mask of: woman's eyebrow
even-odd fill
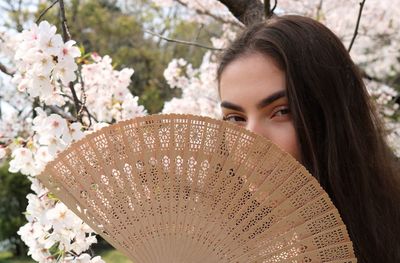
[[[236,111],[245,112],[243,108],[242,107],[226,101],[222,101],[224,102],[221,102],[220,106],[226,108],[231,109]]]
[[[265,98],[260,101],[257,105],[257,109],[261,109],[269,105],[275,101],[281,98],[286,96],[286,92],[285,90],[281,90],[281,91],[276,92]]]
[[[258,103],[256,107],[259,109],[260,109],[269,105],[275,101],[281,98],[286,96],[286,92],[285,90],[281,90],[281,91],[276,92],[267,97],[263,99]],[[240,106],[227,101],[222,101],[224,102],[221,102],[220,106],[226,108],[231,109],[236,111],[245,112],[245,110]]]

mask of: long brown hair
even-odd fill
[[[239,57],[252,53],[269,56],[273,58],[286,75],[286,90],[294,124],[299,140],[304,165],[319,181],[330,196],[340,213],[349,231],[359,262],[400,262],[400,201],[399,162],[386,142],[382,124],[376,113],[358,70],[338,37],[322,24],[310,18],[291,15],[277,17],[250,27],[236,39],[222,56],[218,72],[218,81],[227,65]]]

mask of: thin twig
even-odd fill
[[[89,120],[91,126],[91,121],[92,117],[97,123],[97,119],[92,115],[90,113],[85,104],[80,101],[77,96],[74,86],[72,82],[70,82],[69,85],[72,95],[75,106],[78,121],[83,124],[82,117],[82,109],[83,109],[87,112]],[[62,25],[63,36],[64,42],[66,42],[71,39],[71,36],[68,27],[65,11],[64,2],[63,0],[59,0],[60,8],[60,14]],[[83,84],[83,80],[81,84],[82,86]]]
[[[92,119],[97,122],[99,122],[97,118],[92,115],[89,111],[86,105],[85,104],[84,109],[88,115],[89,121],[89,126],[87,127],[91,127],[92,123]]]
[[[63,0],[59,0],[60,11],[61,25],[62,25],[63,37],[64,42],[71,40],[71,36],[68,28],[66,16],[65,11],[64,2]]]
[[[73,122],[77,121],[78,120],[74,117],[66,113],[65,111],[58,107],[53,105],[48,105],[47,107],[53,112],[63,117],[64,118]]]
[[[198,40],[201,32],[204,26],[204,24],[201,24],[199,29],[196,35],[195,40],[196,42]]]
[[[154,32],[148,31],[149,30],[144,30],[144,32],[160,38],[169,42],[171,42],[188,45],[193,46],[194,46],[211,50],[219,51],[223,51],[225,49],[216,48],[208,46],[203,45],[198,43],[187,41],[179,40],[168,38]]]
[[[353,45],[356,37],[358,33],[358,30],[359,26],[362,13],[363,8],[366,0],[364,0],[358,4],[360,5],[357,21],[356,26],[354,32],[353,37],[348,48],[348,52],[350,52]]]
[[[73,97],[70,96],[62,92],[60,92],[56,93],[71,100],[72,101],[73,101]]]
[[[86,103],[87,96],[86,95],[83,82],[82,83],[82,78],[80,77],[81,81],[81,97],[80,95],[81,106],[79,110],[78,115],[81,115],[84,108],[84,106]],[[80,73],[79,71],[78,75],[80,76]]]
[[[81,108],[78,114],[81,114],[82,110],[85,110],[86,114],[87,113],[89,121],[89,126],[87,127],[91,127],[92,123],[92,118],[97,122],[98,122],[96,118],[90,114],[90,113],[87,107],[86,106],[87,95],[85,91],[83,78],[82,77],[81,71],[79,68],[78,75],[79,79],[80,77],[81,89],[81,93],[82,97],[81,99],[82,103]]]
[[[220,22],[230,24],[233,26],[243,29],[244,27],[241,23],[229,20],[226,20],[221,17],[214,14],[210,12],[205,8],[202,10],[196,9],[194,10],[197,14],[204,15],[208,16]],[[183,6],[189,8],[187,4],[181,0],[176,0],[176,2],[177,2]]]
[[[37,113],[34,109],[37,107],[40,107],[40,102],[39,97],[35,97],[32,103],[32,107],[33,111],[32,112],[32,119],[35,119],[37,115]]]
[[[271,17],[273,15],[275,10],[277,6],[278,0],[275,0],[274,2],[274,6],[272,8],[270,14],[271,12]]]
[[[60,15],[62,30],[62,34],[64,42],[71,40],[71,36],[68,28],[66,16],[65,11],[64,2],[63,0],[59,0],[60,11]],[[79,113],[80,105],[81,104],[77,96],[76,91],[75,91],[73,82],[69,82],[69,88],[70,88],[74,103],[75,107],[76,114],[78,121],[82,123],[82,117]]]
[[[74,103],[75,105],[75,109],[78,121],[82,123],[82,116],[79,115],[79,111],[80,105],[81,104],[77,96],[76,92],[74,88],[73,82],[70,82],[69,85],[69,87],[71,91],[73,98]]]
[[[203,29],[204,25],[205,24],[200,24],[200,27],[193,41],[196,42],[197,42],[200,36],[201,30]],[[188,55],[191,56],[195,48],[194,46],[190,46]]]
[[[19,15],[17,15],[15,19],[16,19],[17,29],[18,32],[22,32],[23,28],[22,24],[21,23],[21,16]],[[22,0],[19,0],[18,3],[18,8],[16,14],[21,14],[22,12],[21,13],[22,7]]]
[[[323,0],[320,0],[320,1],[317,7],[316,13],[316,17],[318,21],[320,21],[322,8],[323,4]]]
[[[44,10],[42,12],[39,16],[37,20],[36,19],[36,24],[39,23],[43,16],[56,4],[59,0],[55,0],[51,5]]]
[[[267,19],[271,18],[274,14],[274,12],[277,6],[277,0],[274,1],[274,5],[271,9],[271,4],[269,0],[265,0],[264,3],[264,7],[265,19]]]
[[[0,71],[1,71],[6,74],[10,76],[13,76],[15,72],[12,72],[6,68],[6,66],[0,63]]]
[[[358,69],[362,77],[366,79],[380,83],[382,83],[383,85],[384,81],[383,80],[375,76],[369,75],[365,70],[360,67],[358,67]]]

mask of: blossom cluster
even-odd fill
[[[164,72],[164,76],[170,88],[178,88],[182,89],[182,98],[173,98],[172,100],[165,102],[162,113],[184,113],[202,115],[220,119],[222,115],[219,104],[218,88],[216,75],[218,64],[216,51],[207,51],[204,56],[200,67],[196,69],[188,62],[182,58],[172,60]],[[229,44],[236,37],[236,33],[228,24],[222,25],[223,33],[220,37],[213,37],[211,40],[214,48],[219,49],[226,48]]]
[[[15,173],[20,171],[22,173],[26,175],[33,176],[37,175],[44,167],[46,163],[52,159],[55,155],[64,149],[73,141],[83,138],[84,134],[81,130],[82,126],[79,122],[70,123],[58,114],[52,114],[48,116],[39,106],[35,110],[37,115],[32,122],[32,130],[34,133],[29,141],[24,143],[25,145],[14,144],[9,146],[14,148],[12,152],[12,159],[10,162],[10,166],[9,171]]]
[[[54,200],[47,195],[45,189],[41,187],[36,179],[32,179],[32,189],[34,189],[36,194],[28,194],[27,198],[29,202],[27,209],[27,218],[29,222],[19,229],[18,233],[29,248],[28,254],[35,260],[39,262],[55,262],[62,259],[62,262],[87,262],[98,263],[105,262],[99,257],[92,258],[88,253],[82,253],[89,249],[90,245],[96,242],[96,237],[92,230],[79,218],[73,213],[62,203]],[[72,251],[74,255],[67,253]]]
[[[43,22],[38,26],[34,26],[16,37],[23,40],[16,46],[15,54],[17,71],[14,77],[14,82],[19,90],[20,102],[14,101],[17,109],[20,104],[26,106],[26,101],[32,101],[32,97],[38,96],[40,100],[48,105],[57,105],[62,107],[68,98],[72,98],[71,89],[61,89],[73,81],[77,95],[97,121],[89,127],[89,116],[84,116],[82,123],[77,121],[73,122],[56,113],[49,114],[40,107],[34,109],[36,117],[32,119],[28,118],[30,135],[13,141],[7,148],[11,153],[9,172],[20,172],[28,176],[32,183],[32,189],[34,193],[27,196],[29,204],[26,211],[28,223],[21,228],[18,233],[29,248],[28,254],[35,260],[42,262],[54,262],[60,260],[64,262],[103,262],[100,257],[91,258],[90,254],[84,253],[96,240],[95,234],[88,226],[61,203],[52,197],[38,181],[35,176],[41,172],[46,164],[73,142],[83,138],[85,134],[103,127],[109,123],[146,114],[144,107],[138,104],[138,97],[133,97],[128,88],[134,70],[130,69],[114,70],[109,56],[101,57],[96,54],[92,54],[93,63],[83,65],[80,73],[82,78],[76,79],[76,72],[78,68],[73,59],[80,54],[74,46],[74,40],[61,45],[61,37],[55,34],[55,26],[50,26],[47,22]],[[11,123],[2,122],[1,126],[7,135],[16,138],[19,134],[21,129],[13,129]],[[9,103],[16,99],[14,86],[10,85],[9,90],[2,92]],[[22,56],[21,51],[28,47],[28,57]],[[6,151],[3,146],[0,152],[0,158],[6,156]],[[36,82],[35,74],[42,76],[41,83]],[[68,112],[68,108],[64,106],[63,111]],[[59,70],[65,66],[65,70]]]
[[[366,81],[366,86],[369,93],[374,99],[376,103],[378,108],[378,112],[384,117],[388,118],[395,117],[396,114],[399,114],[399,104],[396,103],[395,100],[400,94],[393,88],[385,84],[374,81]]]
[[[80,139],[84,137],[86,132],[82,131],[82,126],[79,122],[70,123],[59,115],[55,114],[48,114],[39,107],[35,109],[37,115],[32,121],[32,127],[33,135],[29,138],[25,140],[21,139],[17,140],[7,147],[12,151],[9,171],[14,173],[19,172],[28,176],[32,183],[31,188],[34,192],[27,195],[28,201],[28,206],[26,210],[26,216],[28,223],[19,229],[18,233],[29,248],[28,255],[31,255],[33,259],[39,262],[54,262],[61,258],[66,262],[102,262],[100,258],[95,258],[90,261],[78,261],[81,259],[86,258],[90,255],[83,253],[88,249],[90,245],[96,242],[96,236],[92,229],[88,226],[78,217],[74,214],[63,204],[53,197],[48,192],[35,177],[38,174],[43,170],[46,163],[52,160],[57,154],[68,146],[72,142]]]
[[[369,93],[374,99],[376,103],[378,113],[379,113],[381,118],[383,118],[385,126],[387,133],[387,140],[389,144],[392,148],[397,156],[400,156],[400,123],[397,118],[400,118],[400,113],[399,104],[394,101],[398,98],[400,94],[396,90],[391,87],[384,84],[373,81],[367,81],[366,86]]]
[[[192,65],[183,59],[175,59],[170,62],[167,68],[164,72],[164,76],[171,88],[178,88],[182,89],[182,98],[173,98],[172,100],[165,102],[162,113],[184,113],[200,115],[216,118],[220,118],[221,114],[218,99],[218,92],[216,80],[216,69],[217,65],[214,60],[212,53],[208,52],[203,58],[202,63],[198,69],[193,69]]]
[[[56,27],[44,21],[15,36],[14,46],[6,50],[15,53],[13,62],[16,67],[16,72],[13,77],[1,91],[0,95],[13,110],[1,119],[0,140],[0,159],[10,158],[10,172],[21,172],[31,180],[33,193],[27,196],[29,202],[26,213],[27,223],[17,232],[30,249],[28,253],[35,260],[39,262],[88,262],[99,263],[104,261],[99,257],[92,257],[86,253],[90,245],[96,242],[96,236],[92,229],[45,189],[35,177],[43,170],[45,165],[72,143],[82,138],[87,134],[97,130],[113,122],[147,114],[143,106],[138,104],[138,97],[131,94],[128,88],[133,69],[123,69],[119,71],[114,69],[108,56],[102,57],[94,53],[91,57],[92,61],[86,61],[78,75],[78,66],[74,59],[81,55],[73,40],[64,43],[61,36],[55,33]],[[74,105],[72,90],[76,90],[76,96],[87,108],[94,120],[89,120],[89,114],[83,115],[82,121],[73,120],[67,101]],[[31,104],[36,96],[45,107],[31,108]],[[56,106],[62,114],[55,113],[49,105]],[[33,111],[35,118],[31,118]]]
[[[94,63],[82,66],[82,79],[86,82],[78,82],[75,86],[78,96],[86,95],[86,105],[92,111],[98,122],[89,127],[83,122],[71,122],[57,114],[47,114],[41,107],[35,108],[36,116],[32,121],[32,136],[27,140],[17,141],[7,147],[12,150],[9,172],[20,172],[30,177],[34,194],[28,195],[29,204],[27,208],[27,215],[28,223],[21,228],[19,232],[23,241],[29,246],[29,254],[34,259],[40,262],[56,262],[57,256],[62,258],[63,262],[89,262],[98,263],[103,262],[99,256],[92,258],[84,252],[97,240],[92,230],[61,203],[48,197],[47,190],[42,187],[35,177],[49,161],[73,142],[83,138],[86,134],[104,127],[109,122],[136,117],[146,114],[144,107],[138,104],[138,97],[131,96],[128,87],[133,70],[125,69],[118,71],[114,70],[111,65],[111,59],[107,56],[103,58],[97,55],[93,55]],[[58,254],[54,256],[54,249]]]
[[[20,93],[21,92],[16,93],[15,90],[8,80],[9,79],[0,79],[0,83],[1,87],[0,92],[0,97],[2,100],[0,103],[0,107],[4,108],[1,113],[0,128],[0,167],[5,159],[6,159],[8,150],[7,150],[6,146],[15,140],[20,135],[28,135],[32,127],[31,122],[31,118],[29,117],[31,113],[31,102],[29,98],[24,94]]]
[[[14,53],[15,55],[15,46],[17,45],[18,39],[14,38],[15,34],[13,31],[3,31],[0,27],[0,58],[3,64],[8,64],[12,64]],[[10,65],[8,65],[12,67],[11,68],[12,73],[15,69]]]
[[[389,76],[393,76],[396,72],[400,72],[399,55],[399,49],[398,44],[400,40],[400,21],[398,18],[400,14],[400,5],[394,5],[390,0],[367,0],[363,6],[362,13],[360,20],[357,37],[351,50],[351,54],[356,63],[364,69],[370,76],[378,76],[382,78]],[[318,0],[297,1],[281,0],[278,6],[280,12],[284,13],[305,15],[306,16],[315,18],[326,25],[340,37],[347,48],[353,37],[361,1],[355,0],[322,1]]]
[[[12,82],[12,75],[16,69],[13,60],[16,45],[18,44],[15,36],[15,32],[10,31],[0,32],[0,62],[8,74],[0,74],[0,113],[1,118],[0,133],[0,144],[7,145],[19,134],[26,133],[29,131],[31,126],[29,121],[32,120],[28,117],[32,109],[32,99],[24,93],[19,92],[15,92],[15,88]],[[2,152],[5,151],[4,146],[2,146]],[[0,160],[2,159],[0,153]]]
[[[131,77],[135,70],[129,68],[125,68],[119,71],[114,69],[112,65],[112,59],[108,56],[101,57],[94,52],[91,56],[94,62],[90,64],[86,64],[82,66],[81,75],[82,73],[82,82],[75,83],[75,89],[78,97],[86,97],[85,105],[99,122],[109,122],[118,121],[144,115],[148,114],[147,113],[143,106],[138,103],[139,98],[137,96],[133,96],[128,87],[131,81]]]
[[[62,94],[62,86],[66,87],[72,81],[76,79],[76,71],[78,67],[74,59],[80,56],[81,52],[75,45],[75,41],[71,40],[64,43],[61,35],[56,33],[56,27],[50,24],[46,21],[42,21],[39,25],[33,24],[29,30],[25,30],[16,36],[18,42],[14,56],[17,69],[17,73],[13,76],[13,81],[17,86],[19,91],[27,91],[30,97],[38,97],[47,104],[61,106],[65,104],[65,100]]]

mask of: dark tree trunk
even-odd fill
[[[264,7],[263,3],[258,0],[218,0],[223,4],[224,4],[235,17],[246,26],[262,21],[265,17]]]

